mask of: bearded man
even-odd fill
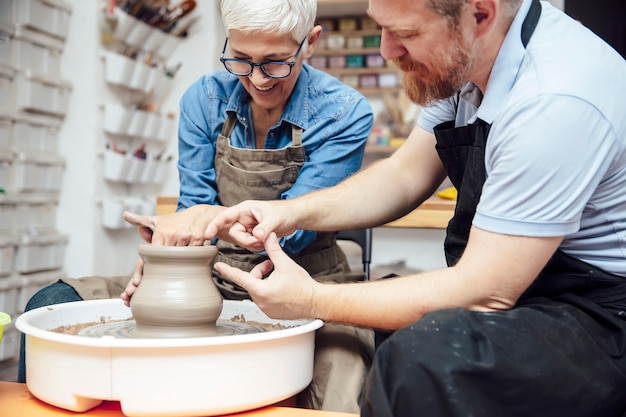
[[[214,267],[242,287],[267,314],[276,318],[312,317],[387,331],[388,336],[377,348],[361,406],[361,416],[581,416],[622,416],[626,408],[626,165],[626,63],[620,55],[596,35],[549,4],[535,0],[370,0],[369,15],[382,26],[381,53],[404,70],[405,89],[415,102],[426,106],[406,143],[390,157],[332,187],[286,201],[247,201],[221,212],[207,227],[205,239],[218,236],[254,250],[265,250],[270,259],[248,273],[221,263]],[[300,229],[320,231],[378,226],[406,214],[431,196],[447,175],[459,191],[455,214],[448,227],[444,247],[449,267],[417,274],[361,283],[333,284],[318,283],[284,254],[276,238]]]

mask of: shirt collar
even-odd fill
[[[308,116],[309,112],[305,110],[309,107],[309,98],[307,86],[309,85],[309,71],[307,65],[303,65],[287,105],[282,115],[281,120],[304,129],[308,128]],[[226,109],[227,112],[234,112],[239,115],[248,115],[250,96],[243,86],[241,82],[238,82],[230,96]]]
[[[530,8],[532,0],[524,0],[513,21],[505,37],[495,61],[488,81],[486,91],[481,104],[476,114],[469,122],[473,122],[478,118],[489,124],[493,122],[506,97],[512,88],[517,77],[518,71],[524,58],[526,51],[521,40],[521,31],[522,25]]]

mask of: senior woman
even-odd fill
[[[371,108],[363,96],[329,75],[304,64],[304,59],[311,56],[323,30],[315,24],[317,0],[221,0],[222,20],[227,33],[220,59],[226,70],[204,75],[189,87],[180,101],[179,144],[178,164],[180,187],[177,213],[163,216],[141,216],[125,212],[126,220],[137,226],[142,237],[152,244],[182,246],[203,244],[202,236],[207,225],[219,211],[248,199],[288,199],[325,187],[333,186],[360,168],[366,143],[373,121]],[[326,324],[316,335],[315,365],[313,382],[298,398],[298,406],[336,411],[359,412],[358,399],[373,351],[373,333],[369,330],[345,326]],[[360,279],[360,274],[350,272],[345,256],[337,244],[333,233],[299,230],[281,241],[284,250],[313,276],[320,280],[346,281]],[[101,277],[65,278],[41,290],[31,298],[25,310],[55,303],[121,296],[128,303],[141,279],[142,264],[140,259],[132,277]],[[248,270],[266,258],[263,253],[253,253],[225,241],[216,241],[219,251],[217,260]],[[215,281],[226,299],[250,298],[246,292],[214,271]],[[25,382],[24,345],[22,340],[19,380]]]

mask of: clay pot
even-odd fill
[[[160,246],[141,244],[138,251],[144,262],[143,277],[131,299],[130,306],[136,325],[136,337],[196,337],[216,335],[216,321],[222,312],[223,298],[212,278],[212,261],[217,254],[217,248],[213,246],[190,246],[186,247]]]

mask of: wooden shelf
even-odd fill
[[[400,218],[384,225],[384,227],[397,228],[420,228],[445,229],[453,215],[456,204],[455,200],[444,199],[434,196],[427,200],[415,210]]]
[[[376,35],[381,35],[381,28],[373,28],[371,29],[367,29],[345,30],[332,30],[323,32],[323,36],[336,35],[342,35],[346,37],[346,38],[351,37],[360,37]]]
[[[333,18],[346,16],[365,15],[368,5],[368,0],[318,0],[318,16],[323,17],[333,17]]]
[[[370,94],[381,94],[387,92],[397,92],[402,91],[402,87],[369,87],[365,88],[357,88],[358,91],[365,95]]]
[[[396,73],[398,69],[387,67],[359,67],[351,68],[345,67],[347,68],[319,68],[319,69],[328,73],[335,76],[348,75],[374,74],[389,73]]]
[[[323,33],[323,36],[328,37],[335,35],[345,37],[344,42],[330,42],[326,45],[334,47],[317,48],[309,62],[315,67],[336,77],[365,95],[378,95],[390,92],[395,93],[402,91],[401,73],[396,66],[385,63],[380,56],[380,47],[367,42],[366,36],[381,36],[381,28],[374,28],[370,19],[367,29],[330,30]],[[325,7],[329,9],[337,7],[351,10],[350,17],[356,19],[366,17],[367,0],[337,1],[328,0],[324,1],[318,1],[318,17],[339,21],[344,14],[336,13],[325,13],[321,10]],[[364,42],[349,42],[349,38],[361,37]],[[379,83],[370,78],[366,80],[360,77],[366,75],[376,77]],[[336,57],[346,57],[346,62],[334,62]],[[389,75],[383,78],[382,74],[396,74],[396,80],[390,79]],[[394,87],[369,87],[380,83],[384,85],[391,85]],[[381,65],[385,66],[348,66],[351,65],[367,65],[368,63]],[[369,55],[378,55],[375,62],[371,61]],[[331,62],[333,66],[344,65],[340,67],[329,67]],[[332,25],[335,29],[341,25]],[[345,46],[361,46],[359,47],[345,47]],[[349,26],[354,29],[354,24]],[[336,46],[344,46],[340,48]]]
[[[352,55],[359,55],[380,54],[380,47],[371,47],[363,48],[336,48],[316,49],[314,53],[315,56],[328,56],[341,55],[345,56]]]

